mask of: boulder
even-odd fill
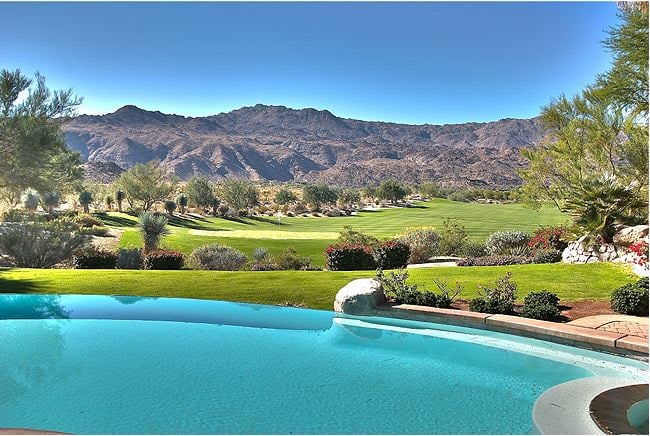
[[[614,243],[618,245],[627,246],[644,241],[648,237],[649,231],[649,225],[636,225],[638,226],[625,227],[616,233],[613,238]]]
[[[350,282],[338,291],[335,298],[334,307],[335,312],[357,315],[370,314],[376,306],[380,305],[386,301],[386,297],[380,284],[377,280],[371,279],[357,279]]]

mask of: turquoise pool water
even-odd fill
[[[198,300],[92,296],[0,295],[0,427],[25,427],[75,433],[158,433],[162,434],[249,433],[393,433],[496,434],[530,432],[533,427],[531,413],[535,399],[547,389],[565,381],[601,374],[638,378],[645,376],[644,363],[506,335],[439,325],[336,318],[333,312]]]

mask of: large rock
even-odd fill
[[[361,315],[370,313],[377,306],[385,302],[386,298],[380,283],[376,280],[372,279],[357,279],[352,281],[339,290],[335,297],[334,310],[337,312],[356,315]]]
[[[622,229],[614,235],[613,240],[615,244],[623,246],[627,246],[641,242],[647,239],[649,232],[649,225],[638,225],[636,226],[626,227]]]

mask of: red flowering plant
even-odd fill
[[[568,244],[563,240],[567,237],[568,233],[566,228],[562,226],[556,226],[554,227],[541,227],[535,231],[531,239],[529,240],[528,245],[531,249],[538,250],[550,250],[548,249],[563,250]]]
[[[630,245],[628,248],[636,255],[634,261],[635,263],[644,267],[648,266],[649,250],[649,246],[647,241],[643,241],[638,243]]]

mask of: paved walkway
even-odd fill
[[[646,317],[642,317],[626,315],[596,315],[577,319],[567,324],[590,328],[603,331],[628,335],[635,336],[648,339],[648,329],[649,319]]]

